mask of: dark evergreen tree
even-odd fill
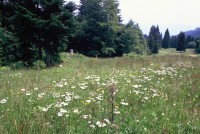
[[[171,46],[170,44],[171,48],[176,48],[177,46],[177,37],[176,36],[172,36],[171,39],[171,44],[170,42]]]
[[[162,39],[162,35],[159,31],[158,25],[157,27],[153,26],[152,26],[150,30],[149,36],[148,39],[148,45],[151,52],[152,53],[158,53],[159,49],[161,45]]]
[[[78,51],[86,55],[91,56],[110,56],[110,53],[112,56],[117,55],[122,55],[122,47],[119,42],[118,40],[118,36],[120,29],[119,19],[118,14],[119,10],[118,10],[116,2],[113,0],[106,0],[108,1],[100,0],[81,0],[80,2],[81,4],[79,8],[79,19],[81,28],[80,32],[78,36],[79,42]]]
[[[195,40],[196,45],[195,48],[196,52],[199,53],[200,53],[200,40]]]
[[[162,46],[162,32],[161,34],[158,24],[156,28],[157,29],[156,36],[158,44],[159,50]]]
[[[168,49],[166,48],[170,47],[170,36],[168,28],[165,32],[165,33],[162,43],[162,48]]]
[[[27,65],[32,65],[33,62],[37,60],[42,60],[46,59],[46,64],[50,65],[50,64],[60,61],[59,52],[66,50],[67,45],[69,42],[69,38],[73,36],[72,32],[73,26],[73,22],[75,6],[71,1],[65,5],[63,4],[64,0],[48,0],[50,1],[42,0],[32,0],[28,1],[24,0],[8,0],[3,2],[0,6],[4,9],[0,12],[4,15],[2,15],[2,26],[7,28],[9,32],[12,32],[18,39],[20,43],[19,47],[20,49],[20,56],[19,60],[23,60]]]
[[[185,38],[185,36],[184,32],[180,32],[179,36],[178,34],[177,44],[176,51],[180,51],[180,54],[183,50],[184,52],[186,48]]]
[[[19,45],[16,37],[11,33],[4,29],[5,28],[0,27],[0,65],[9,65],[13,62],[16,62],[18,60],[19,56],[19,52],[18,45]]]

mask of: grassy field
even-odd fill
[[[175,48],[169,48],[167,49],[163,49],[159,50],[159,54],[157,54],[161,56],[166,55],[180,55],[185,56],[196,57],[200,57],[200,55],[195,53],[195,49],[186,49],[186,51],[185,52],[181,52],[181,54],[178,50],[177,52]]]
[[[105,59],[87,58],[81,55],[69,55],[63,54],[62,57],[64,61],[61,65],[47,69],[41,70],[4,70],[0,71],[0,133],[3,134],[58,134],[94,134],[92,133],[101,134],[110,133],[127,134],[131,134],[135,133],[142,134],[200,134],[200,128],[200,60],[199,56],[194,57],[182,55],[165,55],[146,57],[126,57]]]

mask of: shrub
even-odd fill
[[[16,62],[15,62],[10,65],[11,69],[19,69],[24,67],[25,65],[26,64],[22,61],[18,61]]]
[[[41,60],[36,60],[38,61],[33,62],[33,68],[38,70],[46,68],[46,66],[45,62]]]
[[[196,46],[196,45],[195,41],[191,41],[193,42],[190,42],[187,44],[187,48],[195,48]]]

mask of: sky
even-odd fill
[[[138,23],[140,27],[144,34],[149,34],[150,28],[152,25],[159,26],[161,32],[164,34],[167,28],[169,29],[170,35],[176,35],[180,33],[182,31],[186,31],[195,29],[200,26],[200,0],[119,0],[120,3],[119,8],[121,11],[120,15],[121,14],[123,21],[123,23],[127,23],[131,18],[135,23]],[[78,4],[79,4],[79,0],[71,0]]]

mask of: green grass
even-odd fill
[[[185,56],[196,57],[200,57],[198,56],[200,55],[195,53],[195,49],[186,49],[186,51],[185,52],[181,52],[181,54],[178,50],[177,52],[175,48],[169,48],[167,49],[163,49],[159,50],[159,55],[158,53],[159,56],[170,55],[180,55]]]
[[[87,58],[81,55],[67,55],[63,54],[64,63],[59,66],[41,70],[13,70],[3,69],[0,73],[0,133],[5,134],[51,133],[69,133],[73,134],[76,133],[91,134],[95,133],[99,134],[110,133],[130,134],[135,133],[153,134],[157,133],[184,134],[200,134],[200,72],[199,68],[200,66],[199,57],[195,57],[172,55],[163,56],[141,57],[134,58],[128,57],[115,58],[105,59]]]

